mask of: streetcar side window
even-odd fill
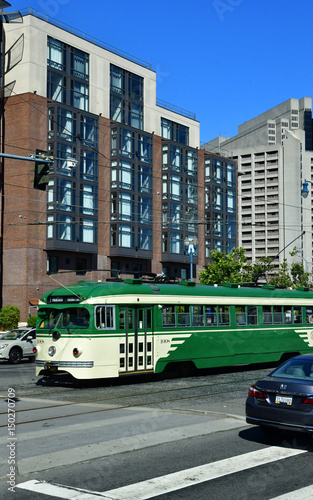
[[[175,313],[175,306],[173,305],[169,305],[171,306],[164,306],[162,312],[162,325],[166,327],[171,327],[176,326]]]
[[[300,323],[302,323],[302,308],[299,306],[294,306],[293,309],[293,321],[295,324]]]
[[[114,314],[115,310],[114,306],[109,305],[111,306],[97,306],[95,310],[95,316],[96,328],[99,329],[114,329],[115,327]]]
[[[181,306],[177,306],[177,322],[178,326],[186,326],[184,327],[190,326],[190,309],[189,305],[179,305]]]
[[[290,307],[284,307],[284,324],[291,324],[292,322],[292,308]]]
[[[125,309],[121,309],[119,313],[119,325],[120,329],[124,330],[127,326],[127,331],[132,330],[133,328],[133,310],[128,310],[128,313],[127,318],[125,321],[126,315],[126,311]]]
[[[219,325],[224,325],[222,326],[230,325],[230,317],[229,306],[218,306],[218,313],[219,321]]]
[[[247,311],[248,325],[256,325],[258,324],[257,307],[255,306],[247,306]]]
[[[306,323],[308,324],[312,324],[313,322],[313,308],[311,307],[306,307]]]
[[[274,324],[283,324],[283,315],[282,306],[275,306],[273,307],[274,319]]]
[[[204,306],[193,306],[191,307],[192,317],[192,326],[204,326]]]
[[[206,306],[206,326],[217,326],[217,306]]]
[[[272,325],[273,323],[273,319],[272,306],[263,306],[262,308],[263,320],[263,324],[266,325]]]
[[[235,313],[236,321],[236,325],[241,325],[239,326],[247,325],[246,311],[246,307],[244,306],[235,306]]]

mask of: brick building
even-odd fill
[[[190,279],[190,259],[185,253],[184,241],[198,239],[198,252],[194,260],[193,276],[208,260],[211,247],[227,251],[236,246],[236,163],[226,158],[200,150],[199,131],[200,126],[194,114],[159,100],[156,96],[156,75],[150,65],[71,28],[30,8],[22,12],[23,24],[5,24],[6,47],[13,47],[17,62],[6,75],[6,83],[12,91],[5,104],[5,129],[4,150],[6,154],[26,156],[42,149],[55,157],[46,191],[33,189],[34,163],[16,159],[4,159],[4,206],[2,223],[3,265],[2,273],[3,305],[14,304],[21,308],[21,319],[25,320],[29,310],[29,301],[61,283],[65,285],[80,279],[103,280],[119,277],[160,274],[181,279]]]

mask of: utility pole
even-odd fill
[[[0,139],[1,143],[0,148],[1,153],[4,153],[5,120],[4,119],[4,89],[5,85],[4,81],[5,69],[5,35],[3,27],[3,9],[12,5],[7,2],[0,0]],[[4,229],[3,231],[4,221],[4,159],[1,157],[0,166],[0,191],[1,201],[0,208],[1,212],[0,219],[0,309],[2,308],[3,302],[3,237]]]

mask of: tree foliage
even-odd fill
[[[38,316],[29,316],[27,319],[27,325],[30,327],[36,327],[37,317]]]
[[[210,254],[211,262],[206,265],[199,273],[199,279],[201,284],[222,284],[227,282],[241,284],[241,285],[251,283],[256,284],[261,281],[283,288],[296,288],[299,286],[312,286],[312,275],[304,270],[303,263],[296,260],[289,265],[286,258],[280,265],[277,273],[273,275],[272,272],[275,267],[271,257],[266,257],[260,258],[258,262],[252,264],[248,262],[243,248],[234,248],[230,254],[216,250],[212,250]],[[297,251],[295,247],[290,254],[293,258],[297,256]]]
[[[17,327],[20,319],[20,311],[18,307],[9,305],[1,309],[0,314],[0,325],[3,330],[9,330],[13,329]]]

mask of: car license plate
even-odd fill
[[[275,402],[277,404],[281,404],[292,405],[292,396],[288,396],[276,395]]]

